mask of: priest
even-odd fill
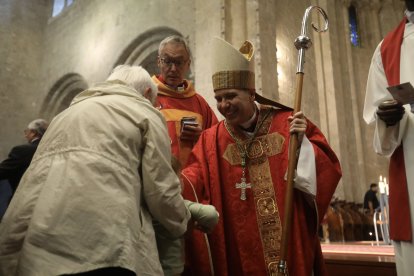
[[[374,149],[378,154],[390,157],[389,178],[390,237],[394,242],[397,271],[398,275],[414,275],[414,248],[412,232],[414,227],[413,215],[414,211],[414,172],[411,165],[414,164],[414,153],[413,149],[414,133],[414,103],[404,105],[396,101],[388,91],[387,87],[409,82],[414,86],[414,72],[412,68],[414,57],[414,0],[405,0],[406,8],[405,15],[399,25],[385,37],[374,52],[369,72],[364,109],[364,119],[369,124],[375,125],[374,142]]]
[[[151,77],[158,87],[158,91],[156,106],[163,115],[167,123],[168,132],[171,142],[171,148],[173,156],[178,159],[181,167],[185,166],[189,155],[193,147],[197,141],[202,131],[210,127],[218,122],[214,113],[205,100],[195,89],[191,81],[184,79],[190,70],[191,58],[191,52],[188,44],[184,38],[180,36],[174,35],[165,38],[160,43],[158,52],[157,65],[161,74]]]
[[[202,133],[189,158],[188,166],[181,172],[184,184],[184,196],[190,199],[214,205],[220,214],[219,223],[206,240],[200,232],[194,231],[187,242],[187,261],[186,274],[191,275],[217,275],[275,275],[279,260],[285,195],[289,137],[292,132],[298,134],[300,148],[297,153],[299,158],[295,181],[292,234],[289,242],[288,269],[289,275],[324,275],[325,272],[317,230],[341,176],[341,170],[337,157],[318,128],[303,116],[302,111],[292,115],[291,109],[266,99],[255,92],[254,57],[253,45],[247,40],[238,51],[224,40],[217,38],[213,42],[213,86],[219,112],[224,116],[225,120]],[[258,103],[272,103],[273,106],[262,105]]]

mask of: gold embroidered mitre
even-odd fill
[[[244,89],[255,90],[254,57],[253,59],[254,51],[253,44],[249,41],[245,41],[238,51],[230,44],[222,39],[215,37],[213,41],[212,70],[213,74],[212,78],[214,91],[222,89]]]

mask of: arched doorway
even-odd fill
[[[42,105],[41,112],[40,111],[41,117],[49,120],[69,106],[73,98],[79,93],[89,87],[85,80],[81,75],[75,73],[71,73],[63,76],[53,85],[45,99]]]
[[[165,38],[172,35],[177,35],[182,36],[182,34],[175,30],[167,27],[159,27],[148,31],[140,35],[130,43],[122,53],[118,60],[114,65],[114,67],[121,64],[140,65],[148,71],[150,75],[154,75],[158,73],[157,60],[159,43]],[[191,73],[189,73],[189,78],[191,78]]]

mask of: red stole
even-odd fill
[[[412,241],[412,235],[409,202],[404,159],[403,145],[401,144],[393,153],[390,160],[389,173],[389,179],[390,183],[389,187],[390,235],[391,239],[397,241]],[[405,17],[396,29],[388,34],[384,39],[381,46],[381,55],[385,73],[389,86],[398,85],[400,82],[400,66],[401,46],[403,39],[407,19]]]
[[[172,154],[179,160],[182,167],[186,164],[189,155],[194,145],[193,141],[180,140],[181,132],[181,119],[184,117],[195,117],[197,122],[200,124],[203,130],[209,128],[218,122],[216,117],[213,112],[209,107],[206,101],[198,94],[196,92],[191,82],[184,80],[183,84],[184,90],[179,92],[166,85],[161,77],[153,76],[152,79],[158,88],[157,106],[164,117],[167,123],[168,132],[171,139],[171,144]]]

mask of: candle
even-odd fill
[[[385,190],[387,197],[389,194],[389,184],[387,182],[386,178],[384,177]]]
[[[383,194],[385,193],[385,183],[383,181],[382,175],[380,175],[379,186],[380,193]]]

